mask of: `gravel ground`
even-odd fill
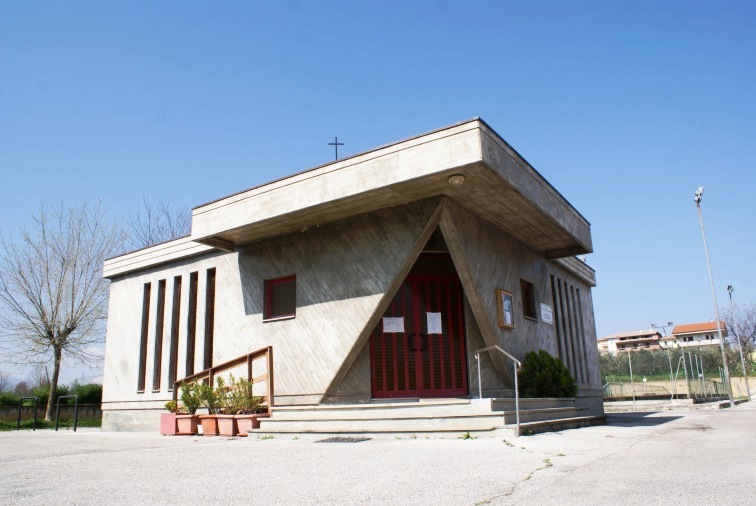
[[[518,438],[465,440],[427,439],[377,439],[356,443],[319,443],[312,440],[179,437],[165,437],[149,433],[104,433],[97,430],[0,432],[0,504],[171,504],[181,503],[216,504],[268,503],[273,504],[561,504],[756,504],[756,410],[748,403],[731,410],[611,414],[608,425]]]

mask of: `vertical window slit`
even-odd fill
[[[580,331],[584,341],[586,336],[585,333],[584,318],[582,301],[579,288],[576,288],[577,301],[578,311],[578,321],[580,325]],[[590,383],[590,367],[588,366],[587,347],[585,344],[583,350],[584,362],[586,365],[586,382]]]
[[[177,363],[179,339],[179,333],[180,311],[181,299],[182,277],[176,276],[173,283],[172,312],[170,343],[169,372],[168,381],[168,389],[172,390],[177,379]]]
[[[562,281],[560,278],[556,278],[558,287],[560,310],[560,321],[562,328],[562,332],[564,339],[566,353],[566,357],[565,365],[575,377],[575,372],[573,366],[573,358],[572,356],[573,352],[569,336],[567,325],[567,320],[565,308],[566,304]]]
[[[189,293],[189,306],[187,324],[187,344],[185,376],[189,376],[194,374],[195,351],[195,344],[197,317],[198,281],[198,272],[194,272],[190,274]]]
[[[160,280],[158,283],[158,291],[157,308],[155,328],[155,339],[153,369],[153,391],[159,391],[161,384],[161,371],[164,321],[166,284],[166,280]]]
[[[554,317],[555,329],[557,337],[558,354],[563,363],[566,363],[565,352],[563,348],[563,338],[559,324],[561,315],[558,306],[558,297],[556,289],[554,276],[552,274],[550,277],[552,296],[552,302],[555,314]]]
[[[145,282],[143,292],[143,302],[140,347],[138,381],[138,392],[144,392],[146,381],[146,371],[147,345],[149,326],[149,314],[150,302],[151,284]]]
[[[214,331],[214,317],[216,269],[212,268],[207,271],[205,318],[205,331],[204,354],[204,369],[208,369],[212,367]]]

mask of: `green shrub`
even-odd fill
[[[87,384],[83,385],[73,385],[70,390],[70,395],[78,395],[79,399],[78,400],[79,404],[101,404],[102,400],[102,385],[96,384]],[[68,399],[68,404],[74,404],[75,399]]]
[[[0,394],[0,406],[18,406],[19,401],[20,397],[19,395],[12,392],[4,392]]]
[[[181,383],[181,402],[182,404],[179,408],[179,412],[185,412],[191,414],[195,414],[197,409],[201,406],[201,402],[194,387],[194,384],[188,383]]]
[[[536,352],[530,352],[526,354],[523,364],[518,374],[520,395],[524,397],[576,397],[578,389],[576,382],[571,376],[568,370],[558,358],[553,357],[543,349]]]
[[[29,396],[34,396],[38,398],[40,405],[46,405],[48,399],[49,389],[49,385],[43,385],[32,388]],[[70,394],[69,389],[66,385],[59,385],[56,389],[56,394],[54,398],[54,403],[58,397],[68,395]]]

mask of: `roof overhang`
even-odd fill
[[[520,241],[549,258],[558,258],[592,252],[590,225],[549,183],[497,134],[480,119],[473,119],[459,124],[363,153],[226,197],[193,209],[191,240],[220,249],[232,251],[240,246],[381,208],[400,205],[435,196],[447,196],[500,228]],[[465,180],[460,184],[452,184],[449,178],[460,174]]]

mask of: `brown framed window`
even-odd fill
[[[526,280],[520,279],[520,284],[523,313],[524,317],[533,319],[537,319],[536,305],[534,285]]]
[[[269,320],[294,317],[296,313],[296,276],[292,275],[281,278],[266,280],[264,284],[264,320]]]

